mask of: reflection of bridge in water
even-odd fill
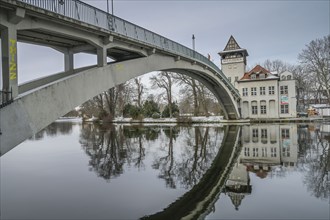
[[[204,175],[197,185],[195,185],[192,189],[162,211],[142,218],[143,219],[195,219],[206,216],[211,210],[225,186],[227,178],[228,178],[240,152],[241,141],[240,140],[240,126],[226,126],[224,137],[221,147],[211,166]]]

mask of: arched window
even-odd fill
[[[287,80],[291,80],[292,76],[290,75],[288,75],[287,78]]]
[[[265,114],[263,115],[267,114],[266,101],[262,100],[261,102],[260,100],[260,114]]]
[[[257,101],[252,101],[251,104],[251,111],[252,115],[257,115],[258,114],[258,110]]]

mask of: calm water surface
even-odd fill
[[[329,163],[330,124],[303,124],[231,126],[210,125],[188,126],[151,126],[114,125],[100,126],[72,121],[57,121],[33,137],[1,157],[1,219],[182,219],[329,219]]]

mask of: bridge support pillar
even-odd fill
[[[65,72],[68,72],[73,71],[74,67],[74,54],[72,50],[70,49],[68,49],[68,50],[64,52],[64,60]]]
[[[15,25],[10,25],[6,27],[1,29],[1,49],[2,71],[2,90],[8,92],[12,91],[12,98],[14,98],[18,96],[18,85],[17,68],[18,70],[17,61],[17,31]],[[9,99],[9,97],[6,98]]]
[[[105,47],[101,47],[97,48],[97,63],[98,67],[103,67],[107,65],[107,48]]]

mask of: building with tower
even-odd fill
[[[296,106],[297,106],[295,81],[292,73],[288,72],[278,73],[273,73],[259,65],[255,66],[252,70],[246,72],[247,58],[248,54],[247,50],[240,47],[232,35],[231,36],[224,50],[219,53],[221,60],[221,68],[223,72],[239,92],[241,96],[240,106],[241,108],[241,116],[245,119],[268,119],[289,118],[296,117]]]
[[[246,58],[248,55],[248,53],[246,49],[242,49],[237,43],[233,36],[231,36],[224,50],[218,53],[220,55],[221,59],[221,68],[223,72],[227,77],[230,82],[237,88],[237,81],[242,77],[246,70],[246,66],[247,62]]]

